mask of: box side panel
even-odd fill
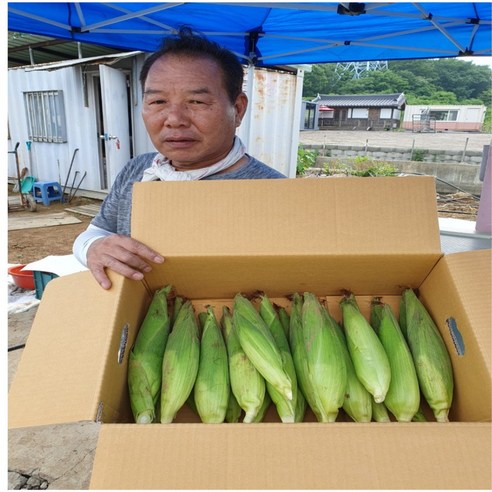
[[[129,399],[127,377],[129,353],[133,345],[141,323],[145,316],[151,301],[151,295],[142,282],[137,282],[126,279],[122,279],[124,285],[118,300],[118,305],[114,315],[113,329],[109,343],[101,387],[97,419],[103,422],[133,422]]]
[[[440,245],[434,177],[379,177],[375,178],[354,178],[161,182],[136,183],[134,187],[132,214],[132,236],[157,250],[167,257],[185,256],[277,255],[362,254],[413,253],[440,253]]]
[[[452,360],[455,383],[454,399],[450,414],[450,420],[471,421],[491,421],[491,328],[492,324],[491,313],[491,250],[482,250],[473,252],[459,253],[443,257],[419,289],[420,296],[433,318],[442,334]]]
[[[173,424],[144,426],[130,425],[103,425],[100,433],[90,488],[95,489],[291,489],[491,489],[491,451],[490,424],[376,424],[335,423],[329,424],[310,423],[306,424]]]
[[[9,427],[21,427],[96,419],[104,377],[107,354],[115,331],[121,327],[117,314],[122,288],[122,277],[113,278],[114,285],[110,291],[102,290],[88,271],[54,279],[47,286],[35,317],[24,351],[9,392]],[[144,286],[140,282],[140,290],[145,292]]]
[[[198,255],[194,257],[170,257],[161,265],[157,266],[145,277],[151,291],[167,283],[172,283],[180,294],[192,299],[209,298],[232,298],[238,292],[250,292],[261,290],[272,296],[284,296],[293,292],[310,291],[319,295],[337,295],[344,289],[367,295],[376,294],[400,294],[404,286],[417,287],[433,268],[442,254],[427,254],[323,255],[279,255],[272,254],[263,256],[230,256],[222,257]]]

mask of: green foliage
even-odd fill
[[[297,175],[303,175],[307,169],[315,165],[318,154],[316,150],[305,149],[299,146],[297,156]]]
[[[422,162],[424,159],[425,155],[429,154],[428,153],[428,151],[423,149],[413,149],[413,150],[411,158],[412,161],[417,161]]]
[[[359,156],[344,162],[335,160],[329,164],[326,164],[323,169],[324,173],[328,175],[341,174],[341,173],[352,176],[366,177],[385,176],[391,176],[397,174],[397,168],[393,166],[390,162],[384,161],[373,160],[366,156]]]
[[[404,92],[409,104],[465,104],[471,100],[478,100],[490,109],[492,102],[491,82],[492,70],[487,66],[477,65],[457,59],[452,58],[433,60],[412,60],[392,61],[388,62],[388,70],[367,72],[363,73],[359,79],[351,79],[349,73],[337,74],[336,63],[313,65],[312,72],[304,74],[304,96],[314,99],[317,94],[352,94],[393,93]]]

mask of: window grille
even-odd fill
[[[51,90],[49,91],[44,91],[24,92],[24,98],[28,125],[29,139],[36,142],[63,143],[67,141],[66,132],[66,123],[63,94],[62,90]]]

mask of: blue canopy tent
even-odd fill
[[[491,2],[379,3],[162,3],[138,2],[111,3],[89,2],[37,2],[19,3],[8,3],[8,30],[101,45],[124,50],[154,51],[165,36],[172,35],[179,26],[186,24],[235,52],[243,63],[262,66],[358,61],[455,57],[460,56],[491,56]]]

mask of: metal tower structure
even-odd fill
[[[371,71],[384,70],[388,69],[388,61],[366,61],[364,62],[357,62],[337,63],[336,68],[336,72],[340,75],[347,72],[352,74],[352,79],[359,79],[363,73]]]

